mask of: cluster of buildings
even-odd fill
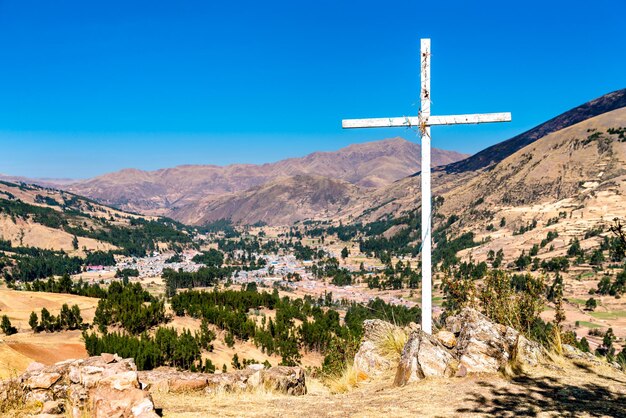
[[[203,266],[192,261],[193,257],[200,253],[194,250],[181,252],[181,261],[171,262],[167,262],[174,254],[162,254],[155,252],[148,256],[139,258],[133,257],[128,257],[118,262],[114,269],[136,269],[139,273],[139,278],[152,277],[159,277],[165,268],[170,268],[176,270],[181,269],[186,272],[194,272]]]
[[[292,255],[264,255],[259,257],[265,259],[266,265],[258,270],[246,271],[239,271],[233,279],[235,283],[245,283],[254,282],[258,284],[264,284],[270,286],[277,284],[285,286],[289,286],[293,284],[286,280],[286,276],[298,274],[302,280],[308,280],[312,279],[312,275],[306,269],[307,265],[311,265],[312,261],[302,261],[298,260]]]

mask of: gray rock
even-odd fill
[[[451,349],[455,347],[457,343],[456,337],[455,337],[454,333],[448,331],[442,330],[436,334],[436,336],[437,340],[447,348]]]
[[[426,377],[436,376],[439,377],[450,377],[455,374],[458,364],[451,351],[449,350],[434,337],[420,330],[411,333],[408,341],[403,350],[394,382],[395,386],[402,386],[412,382],[418,381]]]
[[[380,375],[393,368],[394,364],[391,360],[380,351],[379,347],[381,339],[387,338],[391,335],[397,335],[404,332],[401,328],[381,320],[375,319],[373,320],[365,320],[363,324],[364,332],[363,339],[354,359],[354,367],[370,376]]]
[[[471,308],[467,308],[458,315],[447,319],[446,324],[449,329],[458,331],[457,344],[455,351],[461,365],[465,366],[468,373],[497,373],[507,364],[511,357],[519,333],[511,328],[491,322],[486,316]]]
[[[306,394],[306,386],[304,369],[298,367],[275,366],[268,369],[262,368],[248,368],[230,373],[215,374],[182,372],[171,368],[162,368],[155,370],[138,372],[140,384],[151,392],[165,392],[178,393],[192,391],[204,391],[208,393],[252,390],[261,386],[274,391],[291,395],[301,395]]]

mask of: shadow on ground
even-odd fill
[[[603,416],[626,417],[626,398],[622,395],[612,392],[607,387],[593,383],[587,383],[576,386],[562,383],[559,379],[552,377],[541,377],[519,376],[511,379],[511,384],[504,387],[499,387],[487,382],[477,382],[481,387],[489,389],[489,396],[476,392],[471,393],[465,400],[470,406],[456,409],[458,413],[473,413],[498,416],[536,416],[542,414],[565,416]],[[626,385],[626,378],[623,382],[612,378],[621,385]]]

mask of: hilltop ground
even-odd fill
[[[626,412],[626,375],[605,366],[591,366],[586,363],[561,360],[550,368],[529,369],[526,374],[511,378],[496,376],[471,376],[449,379],[428,379],[400,388],[392,386],[392,375],[379,380],[362,383],[360,387],[345,394],[331,394],[328,389],[317,381],[309,379],[307,383],[309,390],[307,395],[297,397],[264,393],[221,394],[210,396],[200,393],[191,393],[182,395],[166,394],[154,394],[156,408],[161,408],[164,417],[202,417],[209,416],[232,417],[305,417],[450,416],[623,416]]]

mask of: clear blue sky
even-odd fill
[[[402,116],[416,113],[419,93],[419,37],[432,38],[432,114],[512,111],[512,124],[433,128],[435,147],[472,153],[517,134],[568,109],[610,91],[626,87],[626,1],[397,1],[151,1],[62,1],[0,0],[0,173],[38,177],[88,177],[126,167],[153,169],[183,164],[263,163],[320,150],[334,150],[349,144],[397,136],[418,140],[412,132],[401,129],[341,131],[341,118]]]

